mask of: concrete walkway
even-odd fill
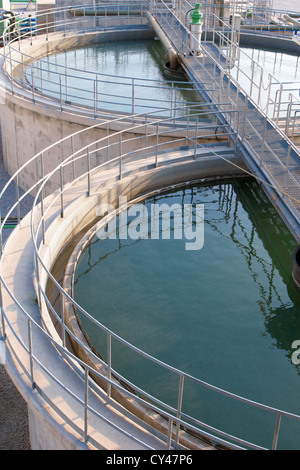
[[[28,423],[28,418],[27,405],[15,387],[7,373],[4,365],[0,363],[0,450],[30,450],[30,445]],[[1,133],[0,136],[0,192],[9,179],[9,176],[4,168],[2,158],[2,150]],[[10,201],[1,201],[2,204],[10,206]],[[7,230],[6,236],[12,230]]]

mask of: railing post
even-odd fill
[[[16,178],[16,199],[18,204],[17,205],[17,216],[18,222],[19,224],[21,219],[20,210],[20,205],[19,188],[19,173],[17,173]]]
[[[107,334],[107,368],[108,368],[107,372],[108,380],[111,381],[111,365],[112,361],[111,352],[111,335],[108,331]],[[110,399],[111,396],[111,384],[109,381],[107,384],[107,394]]]
[[[246,95],[245,98],[245,104],[244,113],[243,130],[242,136],[243,140],[245,138],[246,122],[247,117],[248,103],[248,95]]]
[[[169,450],[171,449],[172,435],[173,420],[170,416],[168,426],[167,447],[167,450]]]
[[[263,74],[264,70],[262,68],[261,70],[260,79],[258,95],[257,103],[259,107],[261,104],[261,96],[263,84]]]
[[[184,380],[184,376],[182,375],[180,375],[180,380],[178,396],[177,414],[177,418],[178,420],[180,419],[181,415],[182,405],[183,394]],[[180,425],[179,421],[178,421],[176,425],[176,435],[175,440],[177,444],[178,442]]]
[[[4,314],[2,298],[2,287],[0,282],[0,301],[1,317],[1,321],[2,335],[1,339],[5,341],[6,337],[5,323]]]
[[[119,137],[119,178],[121,181],[122,177],[122,135],[120,132]]]
[[[75,178],[75,169],[74,152],[74,143],[73,136],[71,136],[71,144],[72,160],[72,180],[76,179]]]
[[[65,104],[68,100],[68,70],[66,66],[65,69]]]
[[[49,37],[49,25],[48,16],[48,12],[46,15],[46,41],[48,41]]]
[[[173,115],[174,103],[174,82],[172,82],[171,91],[171,95],[170,112],[170,119]]]
[[[42,228],[42,232],[43,244],[45,244],[45,229],[44,210],[44,186],[43,182],[44,176],[44,171],[43,156],[43,152],[41,155],[41,178],[43,186],[41,190],[41,210]]]
[[[292,95],[290,92],[289,99],[290,101],[287,108],[287,113],[285,123],[285,135],[288,136],[289,129],[290,125],[291,116],[292,106]],[[291,140],[293,139],[293,135],[292,133]]]
[[[280,110],[282,99],[283,86],[281,83],[280,88],[280,90],[279,95],[277,111],[276,123],[278,126],[278,122],[280,117]]]
[[[195,142],[194,155],[194,159],[196,158],[197,150],[197,144],[198,128],[198,120],[199,116],[197,114],[196,118],[196,122],[195,137]]]
[[[32,81],[32,100],[34,104],[35,102],[35,96],[34,81],[34,70],[33,65],[31,65],[31,69]]]
[[[255,64],[253,63],[251,78],[250,86],[250,90],[249,94],[251,98],[252,96],[253,87],[254,79],[254,74]]]
[[[132,107],[131,105],[132,111],[132,115],[136,114],[135,113],[135,80],[136,79],[132,78]]]
[[[60,96],[60,105],[61,111],[63,111],[62,98],[62,81],[61,74],[59,74],[59,88],[60,92],[59,90]]]
[[[60,194],[61,206],[61,210],[60,214],[62,219],[64,216],[64,211],[63,204],[64,206],[63,195],[63,168],[61,164],[60,167]]]
[[[156,141],[155,158],[155,166],[157,169],[158,165],[158,128],[159,124],[157,122],[156,127]]]
[[[97,108],[98,94],[97,87],[98,89],[98,84],[97,75],[96,78],[94,81],[94,117],[96,120],[97,112]]]
[[[32,389],[36,388],[35,387],[34,379],[33,362],[32,351],[33,353],[32,342],[32,331],[31,320],[32,319],[28,318],[28,349],[29,353],[30,371],[30,377]]]
[[[263,133],[262,138],[261,151],[260,160],[260,164],[262,163],[264,150],[266,134],[267,118],[268,117],[265,117],[264,122]]]
[[[91,191],[91,183],[90,166],[90,160],[89,149],[87,146],[87,156],[86,154],[87,162],[87,179],[88,185],[87,196],[90,197]]]
[[[11,85],[11,89],[12,95],[14,95],[14,91],[13,76],[13,68],[12,59],[11,50],[11,46],[9,45],[10,64],[10,75]]]
[[[66,345],[66,337],[65,318],[65,310],[64,295],[62,291],[60,291],[61,310],[61,326],[62,330],[61,332],[62,344],[64,348]]]
[[[188,113],[186,123],[186,133],[187,131],[186,138],[186,144],[188,147],[189,143],[189,130],[190,114],[190,108],[188,108]]]
[[[145,121],[145,133],[144,131],[145,135],[145,148],[149,147],[148,146],[148,117],[146,114]]]

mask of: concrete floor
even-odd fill
[[[0,450],[30,450],[30,446],[28,424],[28,420],[27,405],[13,384],[8,375],[4,366],[0,363]],[[0,137],[0,192],[9,177],[3,166],[2,155],[1,134]],[[5,205],[11,201],[3,201]]]

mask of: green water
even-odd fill
[[[35,88],[46,95],[58,98],[62,95],[62,102],[88,106],[94,109],[96,104],[97,110],[106,110],[135,113],[153,112],[157,109],[167,108],[165,113],[160,113],[169,117],[172,112],[172,108],[190,103],[200,103],[199,97],[185,77],[177,77],[166,73],[164,67],[166,52],[160,41],[152,40],[121,41],[105,43],[68,50],[51,55],[35,62],[33,68],[29,66],[26,72],[28,82],[32,84],[32,75]],[[173,106],[169,105],[172,100]]]
[[[292,266],[291,255],[297,244],[263,193],[255,182],[245,180],[205,186],[194,186],[160,195],[145,201],[147,209],[154,203],[205,204],[204,244],[201,250],[186,251],[184,239],[156,239],[118,240],[93,238],[80,259],[75,275],[75,300],[104,325],[136,346],[157,358],[189,374],[234,393],[277,408],[300,414],[300,367],[292,363],[292,342],[300,338],[300,299],[291,277]],[[225,431],[266,447],[271,448],[276,416],[260,411],[205,389],[186,378],[183,399],[183,411]],[[113,340],[112,345],[112,367],[134,383],[176,407],[179,381],[177,376],[149,363]],[[300,425],[284,417],[282,421],[278,447],[285,449],[300,449]],[[106,359],[106,336],[81,316],[82,323],[95,347]]]
[[[261,72],[263,69],[263,87],[261,90],[261,105],[266,112],[268,99],[270,99],[277,102],[280,88],[280,84],[284,85],[281,91],[281,103],[283,103],[283,111],[281,117],[285,118],[287,105],[290,100],[290,94],[294,95],[294,99],[299,99],[300,79],[300,55],[268,49],[247,47],[241,47],[240,62],[240,67],[243,72],[238,73],[236,68],[231,69],[233,77],[238,79],[239,84],[249,93],[251,92],[256,99],[258,99],[261,76]],[[256,83],[257,87],[251,87],[251,79]],[[269,86],[270,74],[272,77],[272,84],[269,91]],[[270,105],[270,113],[276,112]],[[244,74],[248,77],[246,79]]]

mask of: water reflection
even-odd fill
[[[46,95],[61,98],[63,102],[95,107],[99,110],[112,110],[120,112],[133,112],[137,113],[150,112],[156,109],[166,108],[165,116],[169,116],[175,106],[184,106],[187,102],[201,105],[201,100],[199,95],[185,77],[171,76],[165,73],[164,66],[166,52],[160,41],[152,40],[139,40],[137,41],[126,41],[100,44],[79,49],[72,49],[51,55],[36,62],[27,68],[24,79],[27,83],[34,84],[35,89]]]
[[[292,269],[291,254],[295,247],[295,241],[278,215],[256,183],[252,181],[244,181],[218,184],[210,188],[196,186],[182,189],[174,197],[174,192],[155,196],[146,202],[146,207],[162,202],[173,204],[175,199],[181,203],[182,207],[186,204],[194,205],[204,202],[209,216],[205,216],[205,223],[212,231],[217,233],[219,239],[231,240],[246,263],[248,272],[259,293],[257,304],[264,317],[265,333],[274,338],[276,346],[287,351],[287,357],[291,357],[291,345],[298,329],[300,339],[299,318],[299,311],[300,303],[299,294],[293,283],[291,275]],[[85,253],[85,268],[77,271],[75,286],[80,286],[81,279],[93,272],[104,261],[115,255],[122,250],[144,242],[140,240],[122,240],[117,236],[117,240],[108,240],[102,243],[96,236],[92,239]],[[103,247],[99,254],[96,247],[101,243]],[[212,211],[209,206],[216,203],[217,208]],[[285,328],[281,328],[282,320],[286,318]],[[151,222],[149,208],[149,228]],[[174,231],[173,224],[170,232]],[[174,223],[173,216],[170,223]],[[128,224],[132,221],[129,217]],[[149,231],[149,240],[151,235]]]
[[[291,256],[296,242],[258,185],[251,180],[216,183],[209,186],[198,185],[178,189],[146,199],[147,206],[155,203],[205,205],[205,240],[203,249],[191,252],[184,251],[184,240],[110,240],[99,241],[95,236],[80,260],[75,277],[75,298],[79,303],[108,327],[148,353],[184,371],[232,392],[260,402],[299,414],[300,408],[296,391],[300,388],[299,369],[291,360],[293,341],[300,339],[300,299],[291,277],[292,267]],[[267,419],[242,406],[237,414],[236,404],[212,394],[186,381],[183,411],[233,434],[240,434],[256,443],[259,436],[269,444],[272,416]],[[178,381],[174,376],[140,359],[120,345],[114,344],[114,368],[132,382],[173,406],[177,403]],[[81,318],[83,325],[97,349],[105,353],[105,337],[100,338],[95,329]],[[290,428],[283,438],[283,446],[298,445],[297,435],[291,435]]]

